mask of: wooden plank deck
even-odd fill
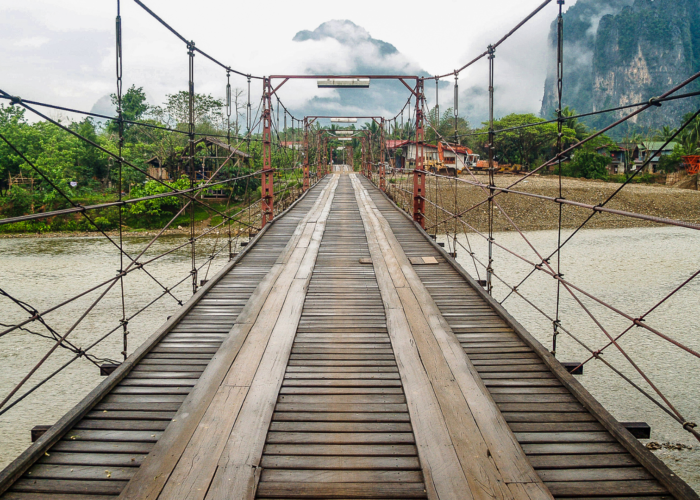
[[[447,499],[548,498],[648,499],[697,498],[696,494],[624,430],[532,337],[474,283],[455,262],[365,178],[346,173],[327,176],[299,202],[264,231],[237,261],[222,271],[117,372],[0,475],[0,487],[10,486],[1,499],[88,500],[114,498],[132,499],[413,498]]]

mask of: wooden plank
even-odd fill
[[[261,482],[258,491],[260,499],[268,496],[279,498],[359,498],[426,498],[426,493],[422,483],[339,483],[304,483],[303,494],[294,483]]]
[[[55,452],[78,453],[106,453],[145,454],[149,453],[153,447],[153,443],[137,442],[110,442],[88,441],[69,441],[60,441],[53,446],[50,454],[45,456],[51,456]]]
[[[100,495],[118,495],[125,485],[127,481],[100,481],[37,479],[22,478],[14,483],[12,487],[13,491],[20,492],[39,493],[45,496],[48,494],[77,494]]]
[[[395,469],[410,470],[420,470],[420,464],[417,457],[408,457],[396,456],[392,457],[376,456],[295,456],[278,456],[264,455],[261,462],[262,469],[316,469],[331,470],[335,469],[348,470],[390,470]]]
[[[218,462],[218,467],[191,471],[189,475],[201,477],[203,483],[209,484],[209,474],[214,473],[209,488],[182,490],[176,487],[172,490],[164,490],[159,499],[204,498],[205,492],[208,498],[252,498],[255,494],[255,485],[259,472],[257,466],[262,455],[266,434],[274,409],[276,396],[280,388],[303,307],[307,287],[325,228],[325,224],[333,199],[338,180],[335,175],[325,195],[309,219],[311,230],[303,233],[271,292],[269,300],[283,302],[277,314],[267,307],[259,329],[268,333],[259,356],[246,355],[244,369],[231,369],[223,383],[227,385],[250,387]],[[251,333],[259,327],[257,321]],[[272,328],[267,327],[272,318]],[[210,453],[205,448],[201,453]]]
[[[75,465],[36,464],[26,473],[33,478],[51,479],[90,480],[106,481],[129,480],[132,476],[136,469],[132,467],[125,467],[113,466],[108,468],[101,466]]]
[[[512,494],[505,486],[504,471],[513,482],[528,481],[541,484],[540,480],[525,458],[521,449],[495,405],[487,396],[486,390],[467,380],[477,378],[476,372],[468,373],[459,366],[468,361],[459,343],[453,335],[451,343],[445,330],[446,323],[408,261],[386,222],[358,183],[353,179],[358,203],[362,215],[375,269],[386,307],[396,307],[398,319],[406,324],[397,324],[396,332],[411,332],[427,377],[435,392],[447,430],[472,495],[485,497],[510,498]],[[497,437],[490,443],[493,453],[482,437],[488,430],[479,428],[472,416],[472,404],[488,405],[492,410],[488,412],[482,411],[482,425],[492,428],[494,421],[498,423],[502,432],[489,434]],[[400,357],[392,330],[392,309],[387,309],[387,323],[398,361]],[[388,273],[391,277],[391,282],[395,287],[395,296],[391,295],[388,279],[382,280]],[[432,305],[427,319],[423,304],[427,299]],[[501,462],[498,466],[494,463],[494,455],[506,455]],[[544,492],[540,498],[551,498],[543,486],[538,490]],[[420,448],[419,429],[415,428],[416,438]],[[442,343],[436,338],[436,330],[440,330]],[[405,386],[413,388],[415,384],[405,382]],[[382,261],[386,265],[387,273],[382,269]],[[399,369],[404,377],[402,365],[399,361]],[[471,397],[469,405],[465,398],[467,394]],[[412,421],[417,419],[411,411]],[[436,477],[435,487],[440,488]],[[508,455],[509,448],[515,451]],[[454,378],[457,373],[459,383]]]
[[[270,432],[304,432],[349,433],[396,433],[398,432],[411,434],[412,429],[409,423],[377,422],[325,422],[305,421],[301,422],[287,421],[272,421],[270,428]]]
[[[315,421],[340,422],[409,422],[409,415],[405,412],[352,412],[343,413],[327,412],[280,412],[278,407],[273,416],[274,421],[294,421],[298,422]]]
[[[668,491],[656,480],[641,480],[637,481],[594,481],[568,482],[548,482],[547,486],[554,496],[613,496],[617,495],[632,496],[638,496],[658,494],[663,494]]]
[[[615,467],[628,467],[640,464],[627,453],[621,453],[619,454],[585,455],[548,455],[530,456],[529,459],[535,469],[556,469]]]
[[[338,433],[332,432],[280,432],[272,431],[268,433],[266,443],[273,444],[380,444],[410,444],[414,443],[414,438],[412,432],[396,433],[369,432],[365,433],[343,432]]]
[[[42,457],[37,463],[41,464],[72,465],[89,465],[107,467],[139,467],[146,455],[144,454],[112,453],[69,453],[53,452],[46,456]]]
[[[594,468],[582,468],[543,470],[538,471],[543,480],[547,482],[556,481],[594,481],[611,480],[618,481],[641,480],[650,480],[655,478],[644,468],[638,466],[636,467]]]
[[[418,471],[388,470],[334,470],[296,469],[292,470],[266,469],[262,473],[260,482],[268,482],[305,483],[301,488],[305,489],[307,483],[346,483],[350,482],[357,483],[422,483],[422,473]]]
[[[94,495],[72,494],[57,494],[55,493],[51,495],[51,500],[113,500],[115,496],[109,495]],[[3,500],[46,500],[46,495],[43,493],[32,493],[11,491],[2,496]]]
[[[204,415],[192,437],[164,486],[161,494],[161,498],[186,498],[199,488],[206,489],[213,476],[219,457],[224,447],[232,426],[239,412],[248,391],[248,387],[221,386],[212,400],[211,406],[215,408],[226,408],[226,411],[207,411]]]

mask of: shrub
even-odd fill
[[[588,151],[578,151],[568,165],[568,169],[573,177],[583,177],[589,179],[596,179],[607,180],[608,176],[607,168],[609,158],[594,152]]]

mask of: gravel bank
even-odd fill
[[[605,207],[615,209],[690,222],[700,223],[700,191],[681,189],[659,185],[631,184],[624,187]],[[521,230],[542,230],[558,228],[559,207],[557,203],[511,193],[503,193],[496,198],[499,205]],[[437,183],[435,177],[428,177],[426,189],[429,199],[453,213],[461,213],[487,197],[482,188],[461,182],[456,183],[446,179],[439,179]],[[563,197],[570,200],[595,205],[603,202],[622,185],[595,180],[564,178],[562,184]],[[512,188],[519,191],[554,197],[559,195],[558,178],[554,176],[544,176],[533,175]],[[613,214],[599,213],[587,223],[586,228],[616,228],[658,226],[655,223]],[[562,212],[562,226],[568,228],[576,228],[592,213],[588,209],[564,205]],[[484,204],[463,215],[463,221],[480,231],[488,230],[488,205]],[[513,226],[497,207],[495,207],[494,231],[514,230]],[[512,175],[500,175],[496,177],[496,186],[506,187],[523,177]],[[436,208],[426,202],[427,227],[433,226],[436,219]],[[412,180],[398,178],[391,187],[412,190]],[[397,189],[393,192],[397,202],[409,202],[410,195]],[[437,209],[438,222],[450,216]],[[488,183],[487,175],[476,175],[478,181]],[[444,232],[447,228],[443,222],[438,232]],[[458,223],[460,233],[467,227]],[[448,231],[455,231],[454,221]],[[472,180],[472,176],[459,178]]]

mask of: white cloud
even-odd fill
[[[516,0],[495,0],[491,2],[458,2],[454,0],[438,0],[428,6],[404,5],[379,0],[355,0],[352,4],[314,0],[291,1],[269,0],[263,10],[258,2],[231,3],[218,0],[200,0],[195,8],[183,0],[147,0],[147,5],[204,51],[237,69],[255,74],[305,73],[311,68],[343,73],[358,67],[387,68],[410,73],[422,68],[432,74],[448,72],[468,61],[507,31],[539,3]],[[115,91],[114,44],[115,2],[79,0],[16,2],[0,1],[0,42],[7,48],[0,59],[0,87],[14,95],[89,110],[101,97]],[[124,85],[143,86],[152,104],[162,102],[166,94],[187,89],[187,58],[185,46],[135,3],[122,0],[124,44]],[[557,9],[554,2],[500,48],[497,55],[497,110],[538,111],[545,75],[546,39]],[[290,107],[299,109],[314,99],[326,109],[335,102],[346,108],[363,108],[342,102],[337,93],[317,89],[314,81],[288,82],[279,94]],[[198,54],[195,59],[195,90],[223,97],[226,80],[224,71]],[[460,75],[461,108],[484,109],[474,95],[470,104],[467,88],[486,86],[486,68],[483,61]],[[312,30],[328,20],[350,18],[359,28],[341,24],[329,25],[353,44],[343,44],[331,38],[291,42],[297,31]],[[380,93],[386,86],[374,84],[365,101],[377,112],[396,113],[394,101],[382,102]],[[393,44],[399,52],[382,57],[377,46],[370,42],[369,36]],[[260,99],[260,81],[252,81],[253,107]],[[246,78],[232,75],[232,86],[247,89]],[[450,106],[451,90],[441,90],[441,106]]]
[[[45,37],[37,36],[32,37],[28,37],[17,40],[12,45],[18,48],[39,48],[51,40]]]

